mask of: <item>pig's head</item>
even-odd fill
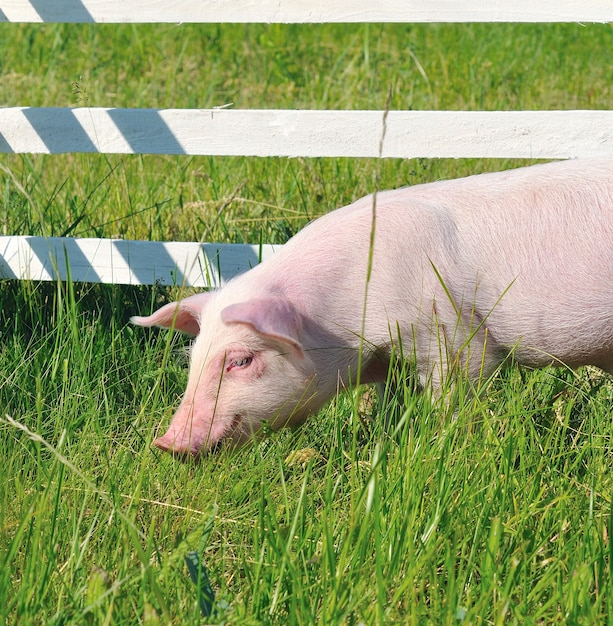
[[[255,297],[244,302],[228,302],[222,291],[199,294],[165,306],[147,317],[134,317],[131,321],[137,325],[173,328],[195,336],[191,350],[188,383],[184,397],[166,433],[153,442],[158,447],[175,453],[196,456],[227,437],[239,444],[247,440],[267,422],[274,428],[301,423],[309,413],[318,408],[321,403],[316,397],[314,388],[315,367],[303,348],[302,340],[303,330],[302,318],[291,302],[280,296],[269,295]]]

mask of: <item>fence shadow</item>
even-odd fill
[[[69,14],[71,22],[96,22],[83,3],[79,0],[63,0],[63,2],[59,3],[48,0],[29,0],[30,4],[44,22],[55,22],[64,21]]]

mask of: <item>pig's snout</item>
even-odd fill
[[[184,449],[177,445],[175,440],[168,440],[165,435],[154,440],[152,445],[165,452],[168,452],[176,458],[183,461],[198,460],[203,456],[209,454],[213,454],[219,451],[223,445],[223,441],[218,441],[200,448],[194,446],[190,446]]]
[[[169,452],[176,456],[185,457],[198,457],[202,448],[194,441],[190,439],[186,440],[182,438],[177,438],[173,432],[169,431],[161,437],[157,438],[153,441],[153,445],[161,450]]]
[[[217,450],[223,442],[229,439],[236,445],[241,445],[248,438],[241,428],[241,417],[237,415],[228,424],[220,419],[214,420],[212,425],[208,420],[197,421],[193,419],[191,408],[188,412],[189,417],[186,421],[184,412],[180,409],[172,420],[166,433],[153,441],[153,445],[178,457],[190,458],[196,458],[202,455]]]
[[[153,441],[153,445],[162,450],[170,452],[178,456],[186,456],[197,457],[204,450],[210,448],[209,443],[210,433],[200,431],[204,430],[196,428],[193,423],[172,423],[165,434],[157,438]]]

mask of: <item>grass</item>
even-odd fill
[[[26,624],[202,624],[197,588],[189,577],[184,557],[197,550],[217,596],[211,623],[254,624],[502,624],[613,623],[611,562],[612,506],[611,381],[595,372],[503,370],[480,399],[443,408],[400,388],[402,421],[394,434],[383,430],[376,403],[360,388],[341,395],[297,433],[281,432],[237,454],[227,449],[199,464],[183,464],[149,447],[161,422],[166,424],[185,386],[185,340],[165,333],[131,328],[126,319],[177,295],[163,289],[2,282],[0,286],[0,622]],[[194,107],[232,103],[237,107],[383,108],[392,84],[392,108],[508,109],[613,108],[612,27],[607,25],[133,26],[88,25],[22,26],[0,23],[0,105]],[[311,219],[373,190],[518,165],[504,161],[181,158],[80,155],[0,156],[2,234],[102,236],[187,240],[283,242]]]

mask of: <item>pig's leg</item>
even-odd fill
[[[401,340],[393,341],[392,355],[389,359],[389,369],[384,383],[380,375],[377,390],[381,407],[381,417],[388,431],[392,431],[404,412],[402,387],[406,386],[410,393],[427,393],[435,406],[439,404],[441,410],[449,410],[459,386],[463,384],[461,398],[466,402],[485,388],[479,383],[488,379],[504,359],[507,353],[489,336],[485,327],[475,328],[475,322],[471,314],[469,321],[457,320],[454,313],[449,324],[443,324],[438,317],[433,317],[428,327],[414,328],[405,336],[404,347]]]
[[[407,408],[411,406],[411,397],[417,394],[425,394],[434,404],[440,400],[445,401],[447,396],[443,393],[441,382],[441,374],[434,368],[418,370],[413,362],[407,361],[397,362],[391,367],[396,366],[396,371],[390,371],[386,381],[378,382],[376,386],[379,400],[381,418],[386,432],[390,435],[400,426]]]
[[[428,348],[428,359],[426,355],[418,364],[420,387],[429,391],[434,406],[447,413],[459,402],[465,403],[484,392],[487,386],[484,382],[488,380],[505,358],[506,352],[491,339],[485,329],[471,330],[469,325],[469,332],[457,327],[452,338],[448,334],[440,333],[436,339],[431,342]],[[458,405],[452,412],[457,417]]]
[[[376,381],[382,420],[388,433],[394,429],[403,415],[410,398],[413,394],[426,393],[434,403],[446,395],[449,378],[449,370],[447,340],[437,320],[432,319],[427,325],[414,325],[404,331],[398,328],[390,332],[389,346],[386,350],[385,365],[384,370],[379,366],[378,375],[369,378]]]

